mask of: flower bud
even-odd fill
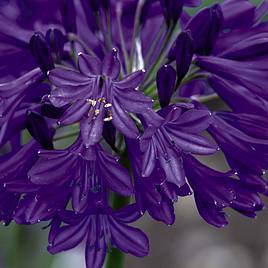
[[[176,79],[176,72],[172,66],[170,65],[163,65],[159,70],[157,74],[157,88],[159,97],[159,101],[162,108],[168,106],[174,90]]]
[[[40,68],[45,74],[50,70],[54,69],[54,65],[53,60],[50,49],[43,34],[39,32],[37,32],[31,37],[30,42],[30,48],[33,55],[37,63]]]
[[[64,0],[63,3],[61,11],[62,15],[62,22],[66,31],[67,32],[71,32],[75,33],[77,32],[76,25],[76,11],[73,0]]]
[[[46,121],[44,117],[38,113],[34,111],[28,111],[27,113],[26,126],[28,130],[34,139],[41,144],[43,148],[48,149],[53,149],[52,137],[52,133],[48,126]]]
[[[181,14],[183,8],[184,2],[184,0],[160,0],[161,5],[163,14],[165,18],[167,25],[169,26],[172,24],[176,24]]]
[[[196,53],[203,55],[208,55],[211,51],[216,40],[220,32],[223,20],[223,16],[221,8],[219,4],[215,4],[214,6],[202,10],[198,13],[191,19],[186,27],[187,30],[190,30],[194,43],[194,49]]]
[[[56,29],[49,29],[46,34],[46,38],[47,44],[49,44],[50,49],[54,62],[60,63],[63,57],[64,53],[64,45],[66,41],[66,39],[65,37],[60,30]]]

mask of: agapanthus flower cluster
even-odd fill
[[[84,245],[87,268],[102,268],[106,256],[114,248],[141,258],[149,254],[149,244],[147,235],[132,225],[147,212],[155,220],[171,226],[175,220],[174,208],[179,200],[193,194],[199,214],[206,222],[217,227],[222,227],[228,223],[224,208],[230,208],[248,217],[255,218],[256,212],[264,208],[260,195],[268,195],[268,185],[265,175],[268,165],[268,23],[263,19],[268,10],[268,1],[263,1],[257,6],[246,0],[228,0],[202,9],[200,0],[14,0],[8,0],[0,2],[0,142],[1,150],[0,173],[0,220],[6,225],[13,221],[19,224],[35,224],[42,222],[50,228],[48,251],[53,254]],[[203,163],[221,151],[224,155],[228,169],[217,170]],[[219,110],[210,104],[213,99],[223,100],[226,108]],[[59,140],[68,140],[72,137],[73,142],[60,148]]]

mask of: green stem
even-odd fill
[[[129,58],[126,46],[126,44],[122,27],[121,19],[122,13],[122,3],[118,3],[117,5],[116,12],[116,16],[118,28],[120,40],[121,47],[123,54],[126,67],[126,70],[129,70]]]
[[[125,256],[122,252],[115,248],[112,248],[111,252],[108,253],[106,257],[106,261],[105,268],[123,268],[124,266],[124,262]],[[112,206],[114,210],[116,210],[129,204],[130,202],[130,197],[122,197],[115,193],[112,193]],[[127,150],[126,148],[122,154],[121,153],[120,161],[123,166],[125,166],[131,173],[131,167],[130,162],[128,156]]]
[[[110,253],[107,254],[107,258],[105,267],[108,268],[123,268],[124,266],[124,261],[125,257],[123,253],[117,249],[115,248],[113,248]]]
[[[73,137],[77,136],[79,133],[78,131],[73,131],[75,132],[70,132],[65,134],[61,136],[56,137],[55,136],[54,141],[57,141]]]
[[[93,50],[88,47],[86,43],[82,40],[74,33],[68,33],[68,40],[72,42],[76,42],[80,44],[85,50],[87,53],[93,56],[97,57],[97,56]]]
[[[171,44],[170,40],[171,41],[175,28],[176,27],[171,26],[166,33],[165,39],[163,43],[162,49],[160,50],[159,55],[155,63],[151,66],[149,70],[146,74],[144,81],[148,83],[146,84],[145,85],[145,89],[150,83],[151,85],[151,80],[152,80],[155,73],[155,72],[161,64],[166,55],[166,52],[169,47],[170,43]]]

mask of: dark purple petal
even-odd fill
[[[248,113],[264,115],[268,114],[267,110],[268,102],[262,98],[257,96],[246,88],[221,78],[214,75],[209,78],[209,83],[221,98],[231,107],[234,112]]]
[[[131,195],[133,192],[132,180],[127,170],[121,166],[115,158],[103,151],[99,151],[98,164],[99,170],[98,172],[100,176],[104,179],[106,184],[113,190],[118,193],[122,195],[127,196]]]
[[[139,134],[136,126],[132,120],[133,119],[130,119],[126,112],[121,108],[115,97],[114,99],[112,109],[113,123],[118,130],[123,133],[126,137],[135,139],[136,138],[137,138]]]
[[[80,53],[79,52],[78,63],[78,64],[80,72],[87,76],[96,75],[101,75],[102,71],[101,69],[102,64],[100,60],[97,58],[86,54]]]
[[[68,125],[79,121],[83,116],[89,109],[89,105],[83,100],[79,100],[81,101],[78,101],[66,110],[62,116],[58,121],[58,124],[61,125]]]
[[[243,62],[226,59],[221,58],[217,57],[198,57],[197,61],[197,65],[203,69],[214,74],[243,86],[247,88],[253,92],[257,95],[262,97],[268,100],[268,94],[266,90],[266,78],[267,78],[266,74],[267,66],[265,58],[255,61],[243,61]],[[228,66],[228,68],[225,67]]]
[[[148,208],[148,212],[152,218],[153,217],[156,220],[164,222],[165,224],[170,226],[171,225],[175,222],[175,216],[173,204],[170,200],[166,199],[163,199],[161,203],[157,206],[151,206]]]
[[[223,24],[224,28],[229,28],[248,27],[254,22],[255,8],[256,8],[250,1],[238,0],[228,0],[221,4],[224,20]]]
[[[72,168],[74,163],[75,163],[71,156],[65,151],[54,152],[53,150],[51,154],[52,154],[54,158],[50,158],[48,162],[45,158],[40,158],[37,162],[31,169],[28,173],[28,175],[31,181],[36,184],[44,185],[54,183],[58,183],[62,181],[64,179],[65,181],[67,177],[72,174],[71,170]]]
[[[221,208],[218,208],[212,205],[206,204],[201,201],[198,196],[195,196],[195,200],[198,211],[201,217],[208,223],[215,226],[216,227],[221,228],[227,225],[228,223],[227,219],[226,221],[226,216],[224,212],[223,212]]]
[[[136,88],[140,85],[144,78],[145,72],[144,70],[139,70],[124,77],[124,79],[118,82],[114,82],[114,85],[119,88],[121,89],[132,88]]]
[[[203,1],[199,0],[184,0],[185,7],[186,6],[192,7],[196,7],[202,4],[200,3]]]
[[[149,243],[148,239],[144,233],[138,229],[133,227],[128,226],[122,223],[117,222],[113,217],[109,217],[110,225],[110,229],[113,243],[122,251],[125,253],[129,253],[135,256],[139,257],[143,257],[147,255],[148,255],[149,249]]]
[[[179,147],[185,152],[190,152],[194,154],[199,154],[203,155],[212,154],[216,152],[217,148],[217,146],[211,141],[207,138],[204,137],[200,135],[187,133],[183,132],[175,131],[169,127],[168,131],[175,144]]]
[[[104,120],[104,115],[103,111],[100,111],[100,114],[96,116],[96,118],[91,120],[90,118],[85,117],[82,119],[80,123],[81,135],[83,139],[85,146],[88,147],[91,145],[93,145],[99,142],[102,136],[103,128],[103,123],[104,125],[103,118]]]
[[[208,128],[212,121],[211,113],[209,111],[205,110],[190,109],[182,114],[179,118],[179,120],[170,121],[168,124],[169,127],[176,129],[180,129],[188,133],[193,133],[191,134],[200,133]]]
[[[113,213],[113,217],[114,217],[120,221],[124,223],[129,223],[137,221],[142,215],[136,203],[133,204],[129,205],[128,205],[122,208],[117,210]]]
[[[64,85],[75,86],[81,86],[86,85],[88,84],[90,80],[89,77],[83,75],[78,72],[68,69],[61,68],[57,68],[48,72],[49,80],[50,80],[52,84],[59,87]]]
[[[156,152],[153,144],[151,143],[153,142],[149,142],[148,146],[145,151],[143,158],[142,167],[142,176],[146,177],[150,176],[155,166],[156,162]]]
[[[128,112],[141,113],[145,112],[148,109],[152,108],[152,106],[153,100],[149,97],[146,96],[141,92],[135,89],[119,89],[115,88],[114,91],[115,91],[117,100],[121,103],[121,107],[125,108]]]
[[[48,251],[53,254],[71,249],[75,247],[84,240],[85,237],[88,230],[88,219],[86,218],[79,223],[80,224],[61,227],[57,234],[54,238],[51,245],[48,246]]]
[[[190,31],[194,46],[194,51],[199,54],[208,55],[211,51],[214,45],[215,41],[218,36],[222,26],[223,16],[221,8],[219,4],[217,4],[209,8],[203,9],[194,16],[189,22],[185,29]]]
[[[188,32],[186,33],[182,32],[179,36],[176,41],[176,46],[175,50],[176,56],[176,60],[177,80],[177,84],[180,83],[187,73],[189,69],[191,64],[194,51],[194,48],[193,41]]]
[[[184,171],[182,158],[177,155],[174,154],[176,153],[170,153],[168,156],[168,158],[165,158],[161,156],[159,160],[162,167],[166,174],[166,177],[167,181],[172,183],[178,186],[179,187],[181,187],[186,183],[185,178],[185,173]]]
[[[50,51],[52,55],[53,60],[57,63],[61,62],[62,59],[64,55],[64,46],[67,41],[66,37],[63,34],[60,30],[56,29],[49,29],[46,34],[46,40],[50,48]]]
[[[100,239],[99,243],[98,248],[95,246],[90,246],[89,242],[87,242],[86,249],[86,262],[87,268],[102,268],[105,258],[107,250],[106,242],[105,241],[104,237]],[[89,236],[88,239],[90,238]]]
[[[113,79],[117,79],[120,73],[120,63],[117,56],[117,50],[115,49],[113,49],[113,51],[106,55],[103,61],[102,69],[102,73],[107,76],[112,78]]]

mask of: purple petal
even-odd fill
[[[116,210],[113,214],[114,217],[120,221],[124,223],[129,223],[137,221],[142,215],[138,206],[135,202],[134,204],[128,205],[120,209]]]
[[[223,18],[222,10],[219,4],[215,4],[215,5],[209,8],[203,9],[196,14],[189,22],[186,27],[186,30],[189,30],[193,39],[194,49],[198,54],[206,55],[209,54],[212,49],[221,29]]]
[[[149,97],[146,96],[141,92],[137,90],[133,89],[119,89],[115,88],[114,90],[116,94],[116,97],[120,103],[122,107],[128,111],[128,112],[141,113],[145,112],[147,109],[152,108],[152,106],[153,100]]]
[[[103,74],[108,76],[112,78],[113,79],[117,79],[120,73],[120,63],[118,59],[117,52],[116,48],[115,50],[114,48],[113,51],[106,55],[103,61],[102,72]]]
[[[256,7],[249,1],[239,0],[229,0],[227,1],[226,1],[221,5],[223,13],[224,18],[224,22],[223,24],[224,28],[233,28],[244,27],[248,27],[252,24],[254,20],[255,10]]]
[[[114,99],[112,109],[113,123],[115,127],[127,137],[130,138],[134,139],[138,137],[139,133],[136,126],[133,121],[127,114],[120,106],[120,105],[116,99],[115,97]]]
[[[89,219],[85,218],[79,224],[72,226],[73,225],[61,227],[58,233],[55,237],[51,245],[48,246],[48,251],[52,254],[53,254],[71,249],[75,247],[85,239],[87,231],[88,231],[88,220]]]
[[[132,180],[127,170],[121,166],[115,158],[103,151],[99,151],[98,163],[99,169],[98,173],[105,181],[106,184],[113,190],[118,193],[122,195],[127,196],[131,195],[133,192]]]
[[[170,152],[170,154],[167,159],[161,156],[159,160],[162,168],[163,168],[166,174],[166,177],[167,181],[172,183],[178,186],[179,187],[183,186],[186,183],[184,170],[183,166],[183,162],[181,157]]]
[[[143,257],[149,254],[149,243],[148,239],[144,233],[140,230],[136,228],[128,226],[122,223],[117,222],[113,217],[109,217],[110,225],[110,229],[112,237],[112,241],[118,248],[119,249],[125,253],[129,253],[135,256],[139,257]]]
[[[217,148],[217,146],[208,139],[200,135],[181,132],[182,131],[176,131],[170,128],[169,127],[168,131],[175,144],[185,152],[190,152],[194,154],[199,154],[203,155],[212,154],[216,152]]]
[[[50,82],[56,86],[60,86],[59,87],[64,85],[75,86],[79,86],[88,84],[90,82],[90,78],[84,75],[79,73],[79,72],[68,69],[60,68],[56,68],[56,69],[49,71],[48,75]]]
[[[146,150],[143,157],[142,168],[142,176],[145,177],[149,177],[151,174],[155,166],[156,162],[156,153],[155,148],[152,142],[151,143],[150,141],[149,146]]]
[[[81,135],[83,139],[83,141],[86,147],[88,147],[91,145],[93,145],[99,142],[102,136],[103,128],[103,123],[104,125],[103,119],[104,115],[103,111],[100,111],[100,113],[95,119],[91,119],[86,117],[82,119],[80,123]]]
[[[151,214],[149,215],[155,219],[155,220],[164,222],[165,224],[170,226],[171,225],[175,222],[175,216],[173,204],[171,201],[164,199],[161,202],[161,204],[157,206],[150,206],[148,210],[148,213]]]
[[[75,103],[69,108],[65,111],[61,118],[58,120],[58,124],[61,125],[67,125],[75,123],[79,121],[89,109],[89,107],[85,100],[80,100]]]
[[[66,152],[57,153],[54,159],[50,159],[48,160],[44,158],[39,159],[37,162],[31,169],[28,173],[28,175],[30,179],[33,183],[43,185],[62,182],[62,180],[65,180],[69,176],[73,166],[75,162],[75,161],[70,154],[66,151]]]
[[[176,129],[181,129],[186,132],[194,134],[199,133],[207,129],[211,123],[212,122],[212,118],[210,112],[206,110],[202,110],[192,109],[190,110],[185,112],[180,116],[178,120],[172,122],[167,124],[169,128],[170,127]]]
[[[89,243],[87,243],[86,248],[86,264],[87,268],[102,268],[105,258],[107,250],[105,249],[107,248],[104,237],[99,240],[99,244],[97,248],[95,245],[91,247]]]
[[[143,70],[139,70],[124,77],[124,79],[118,82],[114,82],[114,85],[119,88],[121,89],[125,89],[127,88],[131,89],[132,88],[136,88],[141,84],[143,80],[145,75],[145,71]]]
[[[80,72],[89,77],[89,76],[94,75],[100,75],[102,74],[101,65],[102,65],[101,61],[97,58],[86,54],[80,53],[78,59],[78,64]]]
[[[90,96],[91,90],[91,86],[92,85],[88,84],[87,85],[79,86],[73,86],[65,85],[60,87],[54,88],[51,90],[51,94],[47,96],[49,100],[55,107],[62,107],[68,104],[72,103],[76,100],[86,99],[88,95],[89,96]]]
[[[12,97],[13,96],[20,93],[29,88],[37,83],[41,83],[41,82],[44,78],[44,76],[38,67],[28,72],[24,75],[10,82],[2,83],[0,85],[0,96],[4,98]]]

